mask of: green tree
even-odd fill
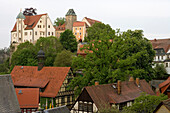
[[[85,41],[90,42],[88,41],[97,40],[95,39],[99,40],[100,38],[107,37],[111,39],[114,37],[115,37],[115,30],[114,30],[110,27],[111,26],[107,24],[106,26],[104,23],[96,23],[91,26],[93,27],[89,27],[87,30],[87,37],[85,37]]]
[[[77,50],[77,42],[75,37],[72,32],[73,31],[66,29],[68,30],[66,30],[62,33],[61,33],[60,37],[60,41],[63,46],[63,48],[72,52],[76,52]]]
[[[154,69],[154,77],[155,75],[154,79],[167,79],[169,75],[168,75],[166,70],[163,64],[156,64],[156,67]]]
[[[57,18],[54,22],[55,27],[56,26],[63,25],[65,22],[65,18],[63,17],[59,17],[61,18]]]
[[[10,71],[12,71],[13,67],[16,65],[28,66],[32,66],[37,65],[37,52],[35,46],[31,43],[27,41],[28,42],[23,43],[19,45],[18,46],[17,50],[12,54],[11,63]]]
[[[145,93],[144,92],[141,96],[136,99],[135,100],[133,104],[131,105],[133,106],[128,107],[124,107],[123,113],[153,113],[153,112],[160,102],[164,100],[168,99],[168,97],[162,94],[159,96],[152,95],[148,95]]]
[[[58,53],[56,57],[54,62],[54,66],[63,67],[70,67],[72,63],[72,59],[73,55],[70,51],[64,50],[60,53]]]
[[[75,88],[77,88],[76,93],[77,94],[79,94],[84,86],[93,85],[95,81],[99,81],[100,84],[112,83],[119,79],[123,81],[128,79],[130,75],[134,77],[135,78],[139,77],[137,78],[145,79],[148,81],[152,79],[153,75],[152,62],[155,55],[155,54],[150,43],[147,39],[143,37],[142,31],[138,30],[133,31],[129,30],[126,32],[120,33],[118,30],[112,38],[111,40],[109,36],[104,36],[98,40],[97,39],[93,41],[89,42],[89,44],[85,45],[83,49],[90,50],[94,52],[92,53],[87,53],[86,57],[84,58],[80,56],[77,57],[73,59],[72,65],[72,69],[73,69],[75,73],[76,71],[82,69],[83,71],[84,76],[79,76],[74,78],[70,84],[70,87]],[[79,83],[78,85],[76,84]]]
[[[42,48],[43,51],[45,52],[45,56],[46,58],[45,62],[45,66],[53,66],[55,58],[58,52],[59,54],[63,49],[63,48],[59,40],[60,39],[55,38],[57,37],[49,36],[51,37],[40,37],[37,41],[35,45],[37,52]],[[42,47],[41,46],[42,43]]]

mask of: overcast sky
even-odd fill
[[[138,29],[142,29],[144,32],[144,36],[149,39],[152,39],[157,38],[155,39],[164,38],[170,38],[170,0],[1,0],[0,3],[1,4],[0,9],[0,17],[1,15],[0,22],[0,40],[1,38],[0,44],[0,48],[9,47],[11,38],[10,36],[11,32],[16,20],[16,17],[20,11],[20,9],[25,10],[23,9],[32,7],[37,9],[37,13],[39,14],[48,13],[49,16],[53,23],[57,17],[64,17],[67,12],[72,7],[77,15],[77,19],[80,21],[84,18],[82,17],[87,17],[101,21],[106,24],[108,24],[114,29],[120,28],[121,31],[124,31],[128,29],[132,29],[133,30]]]

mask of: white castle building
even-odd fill
[[[55,28],[54,28],[52,23],[48,15],[49,14],[44,14],[28,16],[23,15],[23,14],[21,11],[16,18],[16,22],[11,32],[11,45],[15,48],[14,50],[18,49],[16,47],[21,43],[25,43],[23,42],[28,41],[34,44],[40,37],[56,36],[55,35]]]

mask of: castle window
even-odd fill
[[[37,35],[37,31],[36,30],[35,35]]]
[[[25,36],[27,36],[27,32],[25,32]]]
[[[31,36],[31,31],[30,34]]]
[[[158,55],[158,59],[159,61],[159,57]]]
[[[40,27],[41,29],[41,24]]]
[[[37,27],[39,28],[39,24]]]
[[[74,34],[77,35],[77,33]]]
[[[48,25],[48,28],[50,28],[50,25]]]
[[[42,23],[41,19],[40,22],[41,23]]]
[[[50,35],[50,32],[48,32],[48,35]]]
[[[53,36],[53,31],[52,34]]]
[[[79,34],[81,35],[81,31]]]
[[[80,28],[79,28],[80,30],[82,29]]]
[[[43,25],[43,28],[45,28],[45,25]]]
[[[74,29],[77,30],[77,28]]]

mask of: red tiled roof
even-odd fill
[[[48,14],[42,14],[40,15],[26,16],[25,15],[26,19],[24,20],[24,24],[28,26],[24,29],[26,30],[33,29],[34,28],[41,17],[41,16],[46,15]],[[15,24],[11,32],[17,31],[16,30],[16,22]]]
[[[111,103],[121,103],[131,101],[140,96],[142,92],[146,92],[146,93],[151,95],[155,95],[155,94],[152,90],[149,84],[144,80],[140,80],[140,87],[137,86],[135,82],[135,81],[130,82],[128,81],[121,82],[121,93],[122,94],[118,95],[117,90],[117,88],[113,88],[113,85],[116,85],[114,84],[109,84],[93,86],[89,86],[85,87],[85,88],[90,96],[97,107],[98,108],[100,108],[102,104],[103,105],[107,105]]]
[[[98,23],[102,23],[100,21],[92,19],[85,17],[85,18],[90,24],[91,25],[92,25],[97,22]]]
[[[45,80],[49,81],[49,82],[44,91],[40,93],[40,96],[45,97],[56,97],[56,94],[57,96],[59,90],[63,83],[70,69],[70,67],[43,67],[42,70],[38,71],[38,67],[36,66],[24,66],[21,68],[22,66],[15,66],[11,73],[11,74],[13,81],[14,84],[20,82],[18,81],[24,80],[20,83],[22,84],[23,82],[28,83],[28,86],[33,86],[36,84],[32,84],[32,85],[29,83],[35,83],[33,82],[27,82],[29,81],[39,79],[41,80],[38,84],[37,82],[38,86],[41,82],[42,81],[42,88],[46,82],[47,81],[43,81],[43,80],[47,79]],[[25,87],[27,85],[26,83]],[[26,79],[23,79],[24,78]]]
[[[54,28],[58,31],[62,31],[65,30],[65,22],[64,24],[57,27]]]
[[[168,79],[160,84],[159,83],[159,88],[161,88],[169,84],[170,82],[170,77],[168,77]]]
[[[16,94],[19,102],[20,108],[38,108],[39,104],[39,88],[15,88]],[[22,93],[19,93],[20,92]]]
[[[169,52],[168,51],[170,47],[170,38],[168,39],[158,39],[150,40],[151,43],[153,47],[153,49],[162,48],[163,48],[165,52]]]
[[[73,23],[73,27],[75,27],[84,26],[85,24],[85,22],[82,22],[78,21]]]
[[[14,81],[13,85],[14,84],[16,86],[22,86],[31,87],[44,88],[47,84],[49,81],[48,79],[43,79],[31,78],[25,78],[23,75],[23,77],[18,80],[19,81]],[[25,79],[29,80],[27,81],[25,81]]]

